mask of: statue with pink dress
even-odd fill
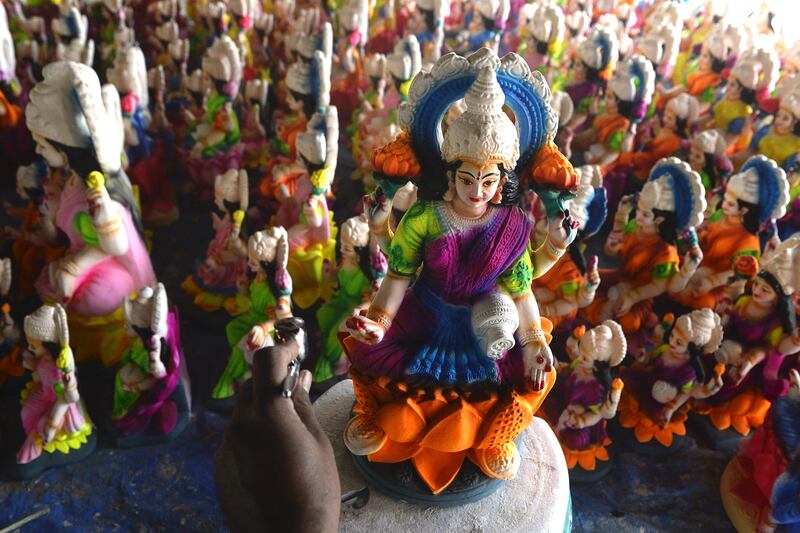
[[[21,417],[22,427],[21,444],[14,458],[4,458],[4,467],[6,474],[15,479],[30,479],[48,468],[69,464],[83,459],[94,450],[97,440],[97,434],[79,393],[73,354],[70,345],[70,333],[66,312],[61,305],[44,305],[25,318],[24,330],[28,345],[23,357],[25,367],[32,372],[32,378],[21,393]]]
[[[245,170],[230,169],[224,174],[216,176],[214,186],[215,199],[211,219],[215,234],[214,238],[208,245],[205,258],[195,271],[184,280],[182,287],[193,299],[195,305],[204,311],[211,312],[223,309],[231,315],[236,315],[242,312],[238,298],[240,287],[246,283],[247,265],[247,258],[246,246],[242,230],[249,203],[248,177]]]
[[[40,297],[47,302],[61,302],[69,313],[72,344],[79,360],[98,358],[107,366],[117,362],[127,347],[121,306],[126,296],[155,282],[155,277],[143,239],[139,213],[130,183],[120,165],[123,147],[123,126],[117,90],[109,85],[101,88],[95,72],[80,63],[58,62],[47,65],[43,71],[44,79],[32,89],[25,119],[42,155],[51,168],[68,169],[68,175],[52,212],[56,226],[69,240],[69,248],[62,258],[51,263],[43,271],[35,285]]]

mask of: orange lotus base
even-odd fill
[[[383,447],[367,457],[372,462],[394,463],[411,460],[416,471],[434,494],[441,492],[453,481],[467,457],[490,477],[496,477],[487,466],[485,456],[487,448],[513,442],[527,427],[555,381],[557,375],[553,370],[548,374],[546,387],[541,391],[512,391],[501,393],[490,391],[466,392],[443,388],[421,388],[383,377],[372,377],[351,368],[356,400],[354,413],[368,416],[387,434],[387,440]]]
[[[746,437],[751,431],[763,425],[766,416],[771,404],[756,387],[746,390],[722,404],[714,407],[695,407],[695,411],[708,417],[712,424],[721,431],[731,428]]]
[[[671,421],[663,425],[649,417],[645,412],[640,409],[639,403],[633,394],[623,392],[618,409],[620,425],[625,428],[633,429],[636,439],[643,444],[655,440],[665,447],[671,446],[675,435],[686,436],[685,422],[688,417],[688,406],[683,407],[673,414]]]

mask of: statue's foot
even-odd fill
[[[521,459],[516,445],[512,441],[504,444],[487,448],[484,454],[486,466],[496,478],[507,480],[513,479],[516,475],[520,467]]]
[[[364,415],[357,415],[349,420],[344,430],[344,443],[353,455],[365,456],[379,451],[384,445],[387,439],[385,432],[379,427],[368,417]]]

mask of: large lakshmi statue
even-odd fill
[[[46,302],[62,302],[69,314],[72,344],[80,360],[99,356],[106,365],[115,364],[127,346],[121,306],[126,296],[155,283],[155,276],[143,240],[139,212],[129,180],[121,166],[123,146],[123,127],[118,93],[110,84],[101,88],[96,73],[89,67],[75,62],[58,62],[47,65],[43,71],[44,79],[33,88],[26,111],[26,122],[37,144],[37,150],[52,168],[69,170],[53,213],[55,225],[69,240],[69,248],[64,257],[44,269],[36,285],[40,297]]]
[[[417,75],[409,89],[409,102],[400,108],[399,116],[404,132],[386,153],[421,161],[423,170],[417,180],[419,199],[405,214],[389,243],[389,271],[365,315],[354,316],[346,323],[351,336],[342,341],[350,363],[356,397],[355,414],[345,429],[345,442],[352,453],[378,463],[396,463],[409,460],[430,491],[438,495],[454,481],[467,457],[490,478],[511,479],[517,474],[521,459],[514,441],[527,426],[555,380],[552,354],[548,344],[550,323],[541,317],[530,287],[533,278],[544,273],[569,245],[575,234],[569,218],[551,226],[543,247],[531,253],[529,245],[530,221],[518,206],[519,192],[518,171],[527,177],[534,166],[574,179],[572,166],[552,152],[557,121],[549,104],[550,90],[540,73],[531,71],[522,57],[510,53],[501,60],[489,49],[482,49],[466,58],[451,53],[439,59],[430,72]],[[464,96],[467,109],[449,126],[441,142],[440,122],[450,105]],[[516,115],[516,127],[503,110],[504,102]],[[371,468],[361,459],[362,470]]]

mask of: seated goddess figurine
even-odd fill
[[[182,288],[193,297],[195,305],[209,313],[224,308],[230,315],[235,315],[242,311],[237,304],[237,294],[240,286],[246,282],[247,264],[246,244],[242,236],[242,228],[249,202],[248,176],[245,170],[230,169],[225,173],[215,177],[214,190],[215,200],[211,218],[216,237],[207,246],[206,257],[194,273],[188,276],[182,284]]]
[[[755,156],[742,166],[739,172],[729,178],[720,210],[698,230],[699,243],[703,253],[703,260],[683,291],[672,295],[675,300],[684,305],[695,309],[706,308],[715,309],[725,297],[727,285],[734,274],[734,263],[740,255],[760,256],[759,234],[768,222],[782,217],[786,210],[789,185],[784,172],[772,161],[763,156]]]
[[[354,316],[346,323],[351,336],[343,340],[356,393],[355,415],[345,427],[345,444],[355,456],[368,456],[370,462],[393,463],[409,460],[434,496],[442,492],[454,481],[467,457],[490,478],[509,479],[516,475],[521,459],[514,441],[528,424],[555,380],[547,332],[550,323],[540,316],[530,286],[533,276],[543,274],[573,238],[569,219],[553,225],[544,246],[532,254],[529,249],[530,222],[518,203],[519,185],[514,171],[528,172],[517,163],[529,164],[552,139],[558,126],[548,105],[549,89],[540,73],[530,71],[523,58],[511,53],[501,60],[487,47],[465,59],[452,53],[442,57],[429,73],[418,74],[411,85],[409,102],[399,109],[400,123],[406,131],[396,143],[406,143],[405,151],[396,146],[386,151],[424,160],[422,175],[417,178],[419,199],[405,214],[391,240],[388,256],[389,271],[365,315]],[[441,148],[436,140],[440,122],[451,103],[464,96],[467,109],[447,128]],[[544,123],[527,123],[526,112],[543,113]],[[518,130],[502,109],[504,101],[516,115]],[[499,77],[519,91],[505,94],[498,81]],[[368,462],[356,459],[361,469],[370,469]],[[454,79],[463,85],[461,90],[452,90]],[[552,167],[553,175],[565,169]]]
[[[721,374],[723,370],[719,364],[714,370],[714,375],[708,377],[702,356],[712,354],[719,348],[723,333],[720,317],[707,307],[679,317],[663,333],[663,343],[655,348],[646,363],[638,362],[622,371],[622,379],[627,385],[619,409],[621,427],[630,429],[632,433],[623,433],[623,437],[638,450],[643,446],[653,450],[675,451],[686,432],[684,424],[689,406],[688,401],[693,398],[702,399],[715,394],[722,386]]]
[[[605,28],[595,26],[585,39],[581,40],[576,50],[575,58],[572,62],[573,78],[566,84],[565,91],[573,101],[575,111],[571,124],[576,128],[580,127],[588,119],[593,119],[592,102],[601,95],[617,64],[618,52],[617,35]]]
[[[21,394],[21,416],[25,439],[8,474],[15,479],[25,479],[34,477],[48,467],[67,464],[80,460],[90,454],[95,448],[97,436],[79,393],[74,360],[71,348],[67,315],[63,307],[44,305],[24,319],[24,330],[28,345],[24,355],[24,366],[34,374]]]
[[[612,369],[620,365],[627,352],[626,338],[621,328],[616,322],[610,320],[587,331],[583,325],[577,328],[566,344],[571,361],[567,370],[560,374],[559,380],[563,380],[545,402],[544,408],[548,419],[553,420],[570,472],[570,479],[575,483],[595,481],[609,472],[613,464],[611,441],[606,431],[607,421],[615,417],[623,386],[620,378],[612,379]]]
[[[125,296],[155,283],[155,276],[143,240],[139,213],[130,183],[120,165],[123,146],[123,128],[117,91],[111,85],[101,88],[96,73],[87,66],[70,61],[47,64],[43,72],[44,79],[33,88],[26,111],[26,121],[38,146],[37,150],[52,168],[68,168],[68,176],[54,210],[54,224],[69,238],[69,249],[63,258],[50,264],[42,273],[36,285],[40,297],[47,302],[63,302],[69,314],[72,343],[80,360],[99,356],[107,366],[117,362],[127,347],[121,308]]]
[[[585,318],[594,324],[615,317],[628,335],[638,332],[655,317],[652,313],[654,299],[668,291],[681,291],[696,269],[702,254],[696,246],[689,250],[680,266],[676,243],[679,235],[702,222],[705,208],[705,195],[699,175],[691,170],[688,165],[675,158],[665,158],[655,165],[639,196],[633,215],[630,211],[631,197],[624,197],[617,212],[612,230],[604,246],[608,256],[622,255],[619,269],[601,271],[601,284],[594,302],[584,310]]]
[[[786,365],[791,362],[790,356],[800,351],[800,340],[797,335],[794,293],[798,283],[798,259],[800,255],[800,238],[792,238],[781,243],[752,281],[749,290],[736,299],[725,327],[725,339],[715,356],[717,361],[727,366],[723,388],[713,396],[695,404],[695,410],[709,418],[702,421],[701,429],[717,447],[724,448],[762,425],[771,402],[784,395],[790,389]]]
[[[596,257],[588,262],[584,255],[584,241],[597,233],[602,227],[606,218],[606,200],[599,166],[585,166],[577,169],[580,176],[580,183],[577,196],[567,203],[571,217],[578,222],[576,239],[569,245],[568,253],[560,258],[549,271],[534,280],[532,288],[542,314],[550,319],[556,332],[565,332],[567,336],[574,325],[579,309],[589,306],[594,299],[600,279],[597,269]]]
[[[154,289],[145,286],[134,299],[126,298],[124,306],[127,327],[130,335],[136,338],[131,347],[123,356],[115,381],[114,400],[112,416],[114,426],[118,431],[117,444],[122,447],[159,443],[176,437],[187,425],[189,414],[188,396],[181,378],[184,374],[178,317],[176,312],[168,309],[167,295],[163,284],[159,283]]]
[[[250,375],[247,355],[271,342],[275,321],[291,316],[291,306],[292,280],[287,272],[288,250],[289,246],[287,232],[281,227],[272,227],[251,235],[248,244],[248,263],[250,274],[254,277],[249,286],[249,310],[228,323],[226,327],[227,338],[231,351],[226,368],[213,390],[209,407],[227,410],[231,408],[238,388]]]
[[[338,339],[339,332],[344,331],[345,320],[368,305],[386,273],[386,260],[375,239],[371,238],[366,218],[362,216],[348,219],[342,226],[339,234],[341,262],[336,272],[338,286],[334,292],[332,298],[319,309],[316,314],[322,339],[320,353],[313,375],[314,381],[323,381],[335,376],[346,374],[348,366]]]

